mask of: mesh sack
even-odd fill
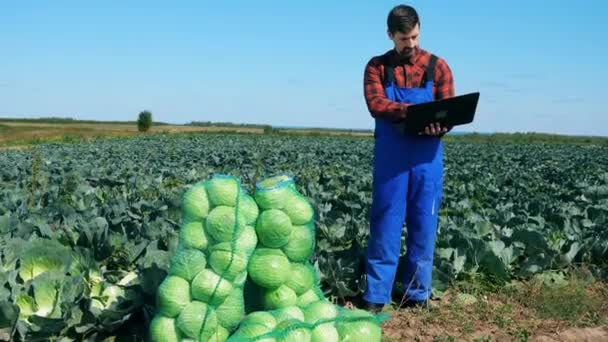
[[[349,341],[380,342],[382,338],[381,324],[388,318],[385,314],[375,315],[363,310],[343,308],[323,299],[304,306],[291,306],[269,311],[258,311],[250,313],[242,320],[236,332],[228,338],[227,342],[244,342],[248,341],[269,342],[285,342],[289,341],[298,342],[330,342]]]
[[[250,280],[254,283],[252,289],[258,289],[258,297],[262,299],[262,305],[259,309],[270,310],[285,306],[296,305],[299,296],[310,290],[317,284],[314,270],[309,262],[315,247],[314,216],[314,210],[307,198],[297,191],[293,178],[285,175],[280,175],[265,179],[257,183],[254,198],[260,209],[259,216],[255,228],[258,239],[258,246],[251,258],[248,269]]]
[[[156,312],[149,329],[150,341],[225,341],[245,316],[244,286],[247,279],[247,266],[257,244],[257,238],[254,227],[260,210],[252,197],[246,193],[237,179],[231,176],[217,174],[208,180],[196,183],[182,195],[182,223],[179,233],[178,247],[171,259],[168,275],[159,286],[156,299]]]
[[[151,323],[150,332],[153,341],[380,341],[381,334],[380,323],[387,317],[372,315],[362,310],[348,310],[335,305],[326,299],[319,285],[318,273],[309,261],[315,249],[314,211],[312,205],[296,188],[293,178],[283,175],[267,178],[257,183],[253,197],[245,194],[236,178],[217,174],[210,180],[197,183],[183,195],[183,223],[180,229],[178,249],[172,259],[169,275],[159,287],[157,303],[158,312]]]

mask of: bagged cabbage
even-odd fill
[[[256,224],[256,228],[259,244],[250,261],[248,271],[251,281],[255,283],[261,303],[256,309],[265,310],[272,310],[296,305],[300,302],[312,300],[300,300],[300,296],[305,295],[315,301],[323,297],[317,295],[318,289],[318,283],[316,273],[309,261],[315,248],[314,219],[314,213],[311,203],[297,191],[293,178],[282,175],[262,180],[256,184],[256,191],[254,196],[261,210]]]
[[[309,200],[299,193],[292,178],[285,175],[267,178],[257,183],[253,197],[244,192],[236,178],[220,175],[194,185],[183,196],[183,209],[178,248],[172,258],[169,273],[157,290],[157,313],[150,325],[151,341],[264,341],[306,341],[362,341],[369,342],[382,341],[380,323],[385,319],[362,310],[350,310],[337,306],[326,299],[319,285],[317,273],[310,260],[315,248],[314,210]]]
[[[267,342],[285,342],[289,341],[298,342],[332,342],[351,341],[380,342],[382,338],[381,324],[386,317],[378,315],[373,315],[364,310],[343,308],[324,299],[312,302],[304,306],[290,306],[280,309],[268,311],[258,311],[250,313],[242,320],[236,332],[229,337],[228,342],[262,341]]]
[[[259,209],[254,199],[244,191],[236,178],[223,175],[216,175],[209,180],[196,183],[184,193],[182,200],[182,224],[179,231],[178,247],[171,259],[168,275],[159,286],[156,297],[156,314],[150,324],[150,341],[225,341],[245,316],[245,308],[243,287],[247,278],[247,266],[257,244],[257,237],[254,226],[259,214]]]

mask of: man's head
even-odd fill
[[[404,56],[410,56],[414,54],[419,47],[419,38],[420,22],[419,17],[416,11],[413,7],[405,5],[399,5],[390,10],[387,20],[387,24],[388,28],[387,32],[390,39],[394,42],[395,50]]]

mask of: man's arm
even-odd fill
[[[392,101],[386,97],[382,81],[380,64],[376,58],[372,58],[366,65],[364,76],[364,95],[368,109],[372,117],[377,118],[385,118],[395,120],[404,119],[406,115],[406,108],[410,105],[408,104]]]
[[[435,89],[435,99],[439,100],[455,96],[454,80],[452,72],[449,66],[446,61],[442,59],[438,59],[437,61],[435,73],[437,77]]]
[[[435,74],[437,77],[435,89],[435,100],[439,100],[455,96],[454,80],[452,72],[449,66],[446,61],[442,59],[438,59],[436,66]],[[452,127],[445,127],[445,131],[443,131],[437,136],[441,137],[444,136],[447,132],[451,131]]]

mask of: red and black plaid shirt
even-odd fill
[[[364,76],[364,93],[367,106],[373,118],[384,117],[386,112],[397,112],[405,109],[410,104],[394,102],[388,99],[385,94],[384,87],[384,70],[383,61],[388,60],[394,66],[394,70],[396,86],[409,88],[416,87],[420,87],[423,80],[425,71],[429,63],[431,54],[423,49],[418,49],[417,53],[409,59],[400,59],[395,50],[391,50],[380,56],[376,56],[372,57],[366,66]],[[444,59],[437,57],[433,90],[433,95],[436,100],[450,97],[453,97],[455,92],[452,72],[447,63]]]

